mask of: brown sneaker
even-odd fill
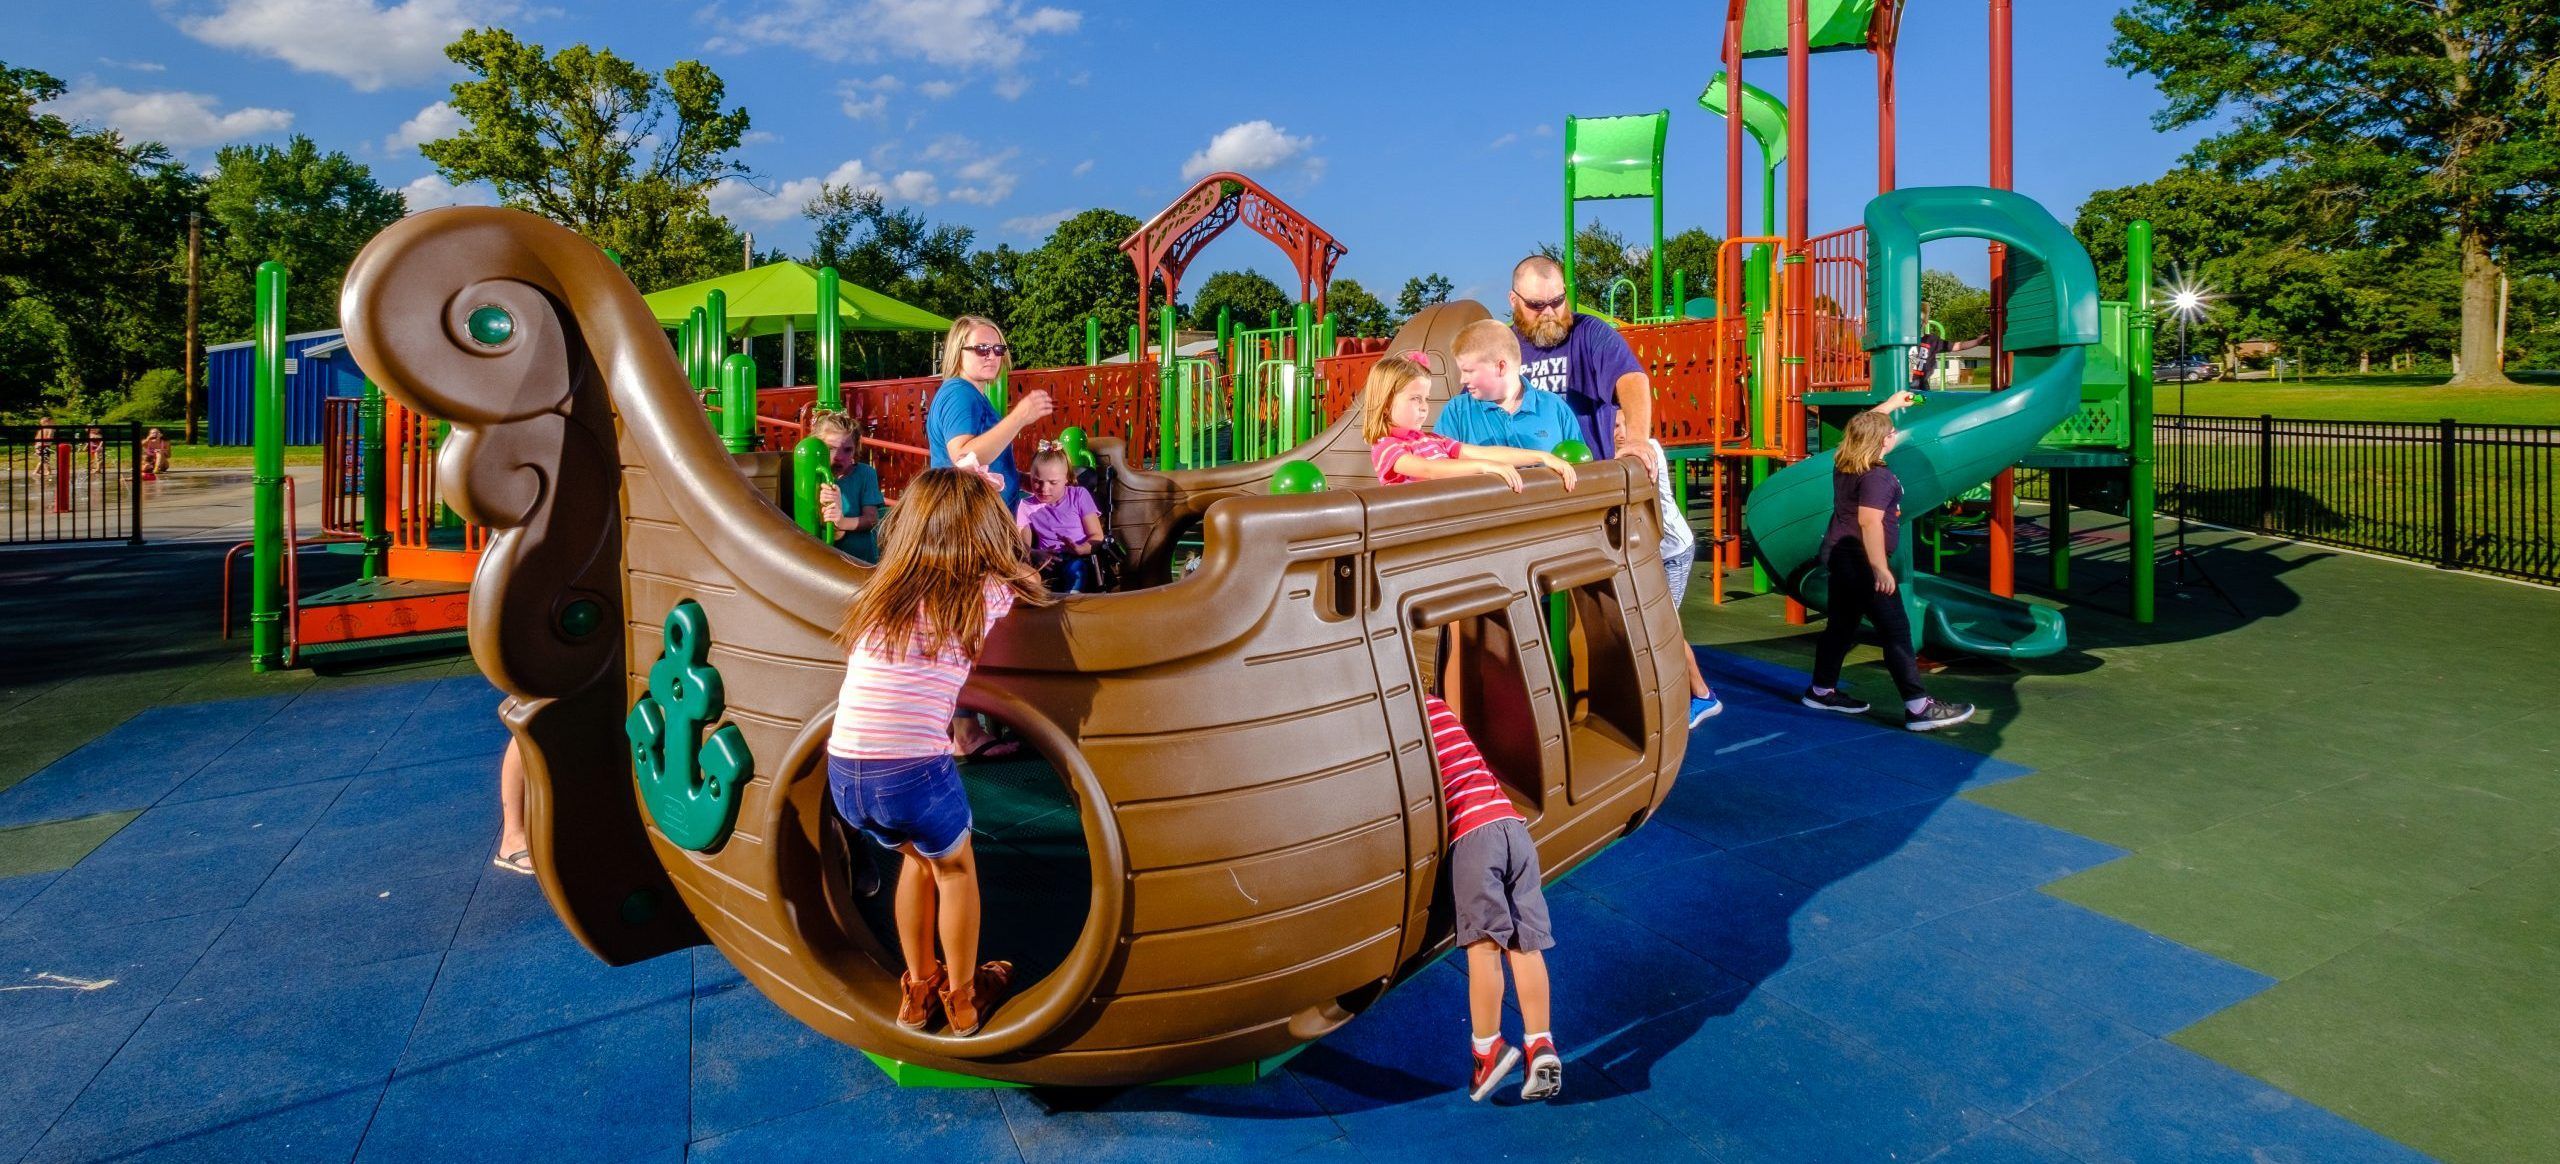
[[[979,966],[965,995],[945,985],[940,996],[953,1035],[974,1035],[982,1026],[985,1019],[1000,1002],[1010,983],[1012,964],[1008,961],[987,961]]]
[[[919,981],[910,973],[901,974],[902,999],[896,1017],[897,1025],[907,1029],[922,1029],[930,1022],[937,995],[945,988],[945,972],[938,967],[929,978]]]

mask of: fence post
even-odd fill
[[[2273,502],[2273,434],[2271,414],[2262,413],[2259,419],[2257,488],[2257,526],[2262,531],[2277,529],[2272,510]]]
[[[141,446],[143,426],[138,420],[127,428],[127,480],[131,502],[131,526],[127,540],[129,545],[139,545],[143,543],[142,520],[143,516]]]
[[[2459,569],[2460,541],[2458,527],[2459,512],[2457,486],[2458,477],[2456,456],[2457,420],[2443,417],[2438,423],[2438,514],[2439,530],[2438,567],[2444,569]]]

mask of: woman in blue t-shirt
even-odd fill
[[[1000,477],[1008,507],[1017,499],[1020,481],[1011,446],[1022,430],[1054,411],[1047,391],[1027,392],[1001,417],[986,395],[1010,365],[1010,348],[992,320],[966,314],[955,320],[944,344],[942,371],[946,378],[930,402],[927,419],[927,444],[930,467],[953,467],[965,453]]]
[[[1973,706],[1932,700],[1920,681],[1909,621],[1902,605],[1891,558],[1898,547],[1903,487],[1884,459],[1900,438],[1891,414],[1911,401],[1910,394],[1902,391],[1877,408],[1854,417],[1845,427],[1834,460],[1835,507],[1822,541],[1821,559],[1828,572],[1826,623],[1817,645],[1811,684],[1800,700],[1809,708],[1862,715],[1870,706],[1839,688],[1840,672],[1863,619],[1873,624],[1880,638],[1887,667],[1905,703],[1904,727],[1923,732],[1962,723],[1974,714]]]

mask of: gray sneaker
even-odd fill
[[[1972,718],[1977,708],[1970,704],[1945,702],[1931,699],[1920,712],[1906,712],[1903,723],[1907,731],[1924,732],[1961,724]]]

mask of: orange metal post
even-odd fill
[[[1990,0],[1990,186],[2004,190],[2013,188],[2012,121],[2011,0]],[[2005,468],[1993,479],[1988,554],[1988,579],[1992,592],[2003,597],[2014,595],[2015,501],[2013,471]],[[2005,276],[2005,248],[1995,243],[1990,249],[1992,386],[1995,391],[2009,387],[2009,369],[2004,347],[2008,287]]]

